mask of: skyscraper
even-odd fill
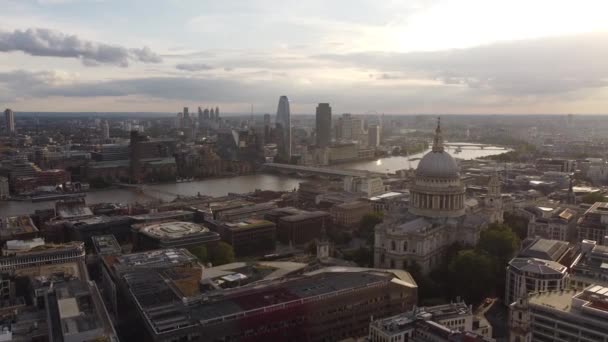
[[[199,128],[202,128],[203,126],[203,121],[204,119],[203,112],[200,106],[198,108],[198,122]]]
[[[368,131],[369,137],[368,141],[369,147],[373,147],[374,148],[379,146],[380,145],[381,133],[381,126],[379,125],[370,125]]]
[[[110,138],[109,129],[109,124],[107,120],[103,120],[105,121],[102,124],[102,137],[105,141],[106,140]]]
[[[279,138],[278,145],[278,153],[283,162],[288,162],[291,158],[291,132],[290,109],[289,101],[287,96],[281,96],[279,100],[276,119],[276,126],[278,133]]]
[[[271,129],[271,118],[270,114],[264,114],[264,140],[265,142],[269,142],[270,141]]]
[[[178,129],[180,129],[184,127],[184,117],[182,112],[178,112],[180,113],[177,113],[176,125]]]
[[[220,114],[219,107],[216,106],[215,111],[215,115],[217,120],[221,119],[220,118]]]
[[[4,112],[5,116],[5,121],[8,135],[13,135],[15,132],[15,125],[14,112],[10,109],[7,108]]]
[[[316,145],[319,147],[326,147],[330,145],[331,141],[331,108],[329,103],[319,103],[316,109]]]

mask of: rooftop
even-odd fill
[[[371,197],[370,196],[369,200],[374,201],[379,201],[381,200],[393,198],[401,196],[408,195],[407,193],[401,192],[388,192],[377,196]]]
[[[185,249],[179,248],[181,249],[164,249],[123,255],[116,257],[114,266],[118,268],[135,268],[142,267],[146,268],[171,267],[195,263],[199,260]]]
[[[182,238],[191,235],[202,234],[210,232],[208,228],[202,225],[190,222],[174,221],[167,221],[169,222],[164,222],[146,225],[146,224],[133,225],[139,232],[158,239],[173,239]]]
[[[54,314],[58,313],[60,324],[60,328],[64,336],[86,332],[95,334],[97,338],[116,338],[115,333],[107,316],[97,289],[84,281],[76,280],[72,280],[65,282],[53,283],[54,300],[49,305],[49,310],[51,310],[51,322]],[[53,312],[53,307],[58,310]],[[53,328],[59,328],[54,325]]]
[[[273,262],[252,264],[238,263],[203,270],[203,280],[212,285],[244,281],[252,274],[262,272],[263,276],[258,281],[250,282],[246,285],[223,289],[218,288],[208,293],[210,300],[204,300],[200,295],[198,300],[192,301],[188,298],[182,298],[185,292],[180,288],[176,288],[174,281],[167,281],[167,271],[155,272],[130,272],[123,275],[132,295],[144,312],[149,326],[157,333],[168,332],[175,329],[190,326],[212,324],[218,321],[225,321],[237,319],[274,307],[292,304],[302,304],[308,301],[333,296],[345,291],[353,291],[392,282],[399,285],[414,288],[416,284],[406,271],[397,271],[359,268],[328,268],[286,278],[285,276],[304,269],[302,264]],[[257,271],[248,273],[248,267],[254,267]],[[185,305],[190,300],[191,305]]]
[[[114,235],[99,235],[91,237],[93,245],[98,255],[114,255],[121,254],[122,250]]]
[[[608,202],[596,202],[588,209],[586,213],[592,213],[604,215],[608,215]]]
[[[47,243],[41,238],[37,238],[30,240],[15,240],[7,241],[6,246],[3,247],[3,256],[12,256],[26,254],[32,254],[41,253],[71,249],[79,249],[84,255],[84,243],[80,241],[72,241],[60,244]]]
[[[522,272],[547,275],[551,274],[556,275],[564,275],[567,269],[566,267],[557,262],[549,260],[545,260],[533,258],[515,258],[510,261],[509,265]]]
[[[37,233],[38,231],[32,220],[29,216],[15,216],[9,217],[0,218],[0,240],[8,240],[17,238],[19,235],[24,234]]]
[[[242,221],[224,223],[225,226],[232,230],[245,230],[258,228],[272,226],[274,227],[276,225],[272,222],[267,220],[259,219],[249,219],[245,220],[240,220]]]
[[[558,240],[551,240],[539,238],[534,241],[520,252],[520,256],[529,257],[540,259],[555,261],[559,261],[562,257],[569,249],[569,244],[566,242]]]
[[[329,213],[328,213],[324,211],[309,211],[311,212],[306,212],[294,215],[286,216],[280,218],[280,221],[291,222],[296,222],[298,221],[310,219],[324,217],[329,216]]]
[[[350,202],[346,202],[335,206],[337,208],[349,210],[354,209],[366,208],[369,207],[369,203],[361,201],[354,201]]]
[[[165,211],[153,213],[144,214],[131,216],[131,218],[138,222],[155,221],[173,219],[178,219],[185,216],[192,216],[193,212],[182,210],[173,210],[169,211]]]

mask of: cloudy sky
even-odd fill
[[[0,107],[9,107],[16,111],[140,111],[175,112],[184,106],[220,106],[224,112],[248,112],[253,103],[256,112],[275,112],[279,96],[288,95],[295,113],[313,113],[316,102],[330,102],[336,113],[607,113],[608,106],[608,0],[399,0],[57,0],[0,0]]]

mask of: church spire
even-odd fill
[[[434,142],[433,141],[432,151],[435,152],[442,152],[444,151],[443,140],[440,123],[440,117],[438,117],[437,120],[437,127],[435,131]]]

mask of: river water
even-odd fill
[[[190,182],[150,185],[146,185],[144,193],[126,189],[113,189],[88,192],[86,198],[87,203],[120,202],[125,203],[144,202],[156,199],[171,200],[178,195],[187,196],[194,196],[198,194],[212,196],[222,196],[228,193],[241,193],[250,192],[258,189],[280,191],[287,191],[296,189],[303,178],[270,174],[256,174],[227,178],[216,178]],[[336,167],[351,169],[367,170],[377,172],[393,172],[397,170],[417,167],[419,160],[414,160],[422,157],[429,150],[408,157],[389,157],[368,161],[364,161],[342,164]],[[33,202],[0,201],[0,216],[7,216],[33,213],[37,209],[54,208],[54,201],[31,203]],[[462,152],[456,154],[454,148],[445,149],[456,158],[465,159],[474,159],[484,156],[500,154],[508,151],[494,146],[489,146],[483,149],[468,147],[462,142]]]

